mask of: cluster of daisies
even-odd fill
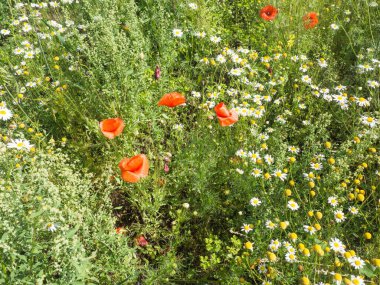
[[[272,262],[279,262],[282,255],[286,262],[303,264],[309,258],[317,256],[325,259],[326,269],[331,262],[339,268],[346,264],[350,267],[346,274],[321,269],[321,273],[327,276],[321,279],[329,280],[330,275],[337,285],[345,279],[353,284],[364,284],[364,278],[358,273],[366,266],[380,266],[380,258],[367,262],[336,237],[332,236],[336,232],[324,222],[323,218],[341,229],[356,216],[361,215],[361,209],[367,198],[365,190],[355,187],[347,196],[331,195],[330,192],[318,193],[324,181],[335,175],[336,167],[335,155],[330,142],[325,143],[326,151],[314,155],[302,169],[302,173],[292,171],[292,166],[300,161],[304,164],[303,152],[300,147],[292,145],[287,146],[285,160],[278,160],[274,151],[279,152],[278,146],[270,146],[270,134],[277,131],[275,126],[262,128],[259,119],[264,118],[271,111],[271,107],[287,102],[287,97],[280,94],[281,90],[288,81],[287,71],[282,67],[288,65],[296,66],[297,71],[294,86],[303,85],[304,90],[315,100],[322,100],[330,105],[336,104],[342,112],[352,111],[363,126],[363,136],[378,127],[378,120],[374,114],[369,113],[372,99],[379,89],[378,81],[367,78],[375,77],[379,70],[379,61],[370,55],[374,52],[369,49],[368,56],[361,55],[357,56],[362,63],[357,66],[357,73],[366,84],[349,86],[335,82],[328,86],[323,86],[313,80],[313,73],[323,72],[329,65],[328,59],[323,58],[311,59],[304,55],[288,55],[284,52],[261,56],[259,52],[241,47],[235,49],[224,47],[218,54],[201,58],[200,63],[206,70],[211,69],[221,71],[224,77],[229,78],[229,86],[221,85],[206,88],[204,92],[192,91],[190,95],[197,100],[202,100],[198,107],[207,111],[212,110],[218,101],[222,99],[229,102],[232,108],[241,117],[251,117],[252,130],[260,144],[250,149],[238,149],[235,155],[244,166],[235,170],[240,175],[247,174],[259,180],[258,185],[267,185],[272,183],[274,188],[289,184],[283,194],[286,198],[286,202],[281,208],[282,213],[286,213],[286,219],[275,216],[270,219],[265,219],[261,225],[254,225],[247,222],[242,225],[241,230],[246,237],[244,248],[256,256],[262,256],[262,237],[258,238],[256,233],[269,229],[271,238],[265,250],[267,256],[261,259],[256,269],[265,276],[268,272]],[[248,201],[252,208],[265,212],[264,208],[271,209],[280,206],[273,204],[272,198],[280,194],[269,191],[265,197],[256,195]],[[302,181],[298,181],[299,185],[307,190],[307,200],[325,195],[324,199],[315,198],[313,204],[314,211],[307,209],[304,190],[295,188],[295,177],[301,177]],[[292,111],[281,109],[282,113],[275,116],[275,122],[286,125],[288,117],[296,116]],[[286,231],[288,239],[273,239],[277,230]],[[297,105],[301,111],[309,107],[301,98]],[[353,185],[360,185],[365,178],[361,174],[354,180]],[[348,190],[347,182],[343,181],[338,187]],[[371,233],[365,232],[363,236],[365,240],[371,240]],[[361,140],[356,136],[353,141],[356,145]],[[301,123],[307,127],[311,122],[306,120]],[[376,154],[376,148],[370,148],[369,152]],[[364,169],[368,166],[364,163],[358,167]],[[255,244],[256,237],[260,240],[260,244]],[[339,29],[334,23],[330,28]],[[272,68],[276,68],[276,73],[272,73]],[[272,284],[267,280],[262,284]],[[356,270],[357,274],[351,275]],[[305,275],[304,280],[309,280]],[[302,238],[304,243],[299,242]]]
[[[339,84],[329,88],[324,86],[319,86],[318,84],[314,83],[312,77],[307,74],[308,71],[314,64],[305,57],[292,56],[291,60],[295,62],[300,62],[300,66],[299,70],[303,73],[299,81],[308,86],[308,90],[314,97],[322,99],[326,101],[335,103],[343,110],[353,110],[354,106],[358,106],[364,109],[370,106],[373,94],[378,91],[380,85],[378,81],[371,79],[367,79],[367,86],[346,86],[342,84]],[[357,72],[358,76],[363,75],[368,78],[368,76],[373,76],[379,72],[380,61],[372,57],[371,63],[366,62],[357,66]],[[360,122],[364,125],[369,126],[372,128],[378,124],[378,119],[368,114],[364,114],[360,116]],[[319,59],[317,63],[320,68],[323,69],[327,67],[327,62],[323,59]],[[358,58],[361,59],[365,58],[364,55],[359,55]]]
[[[51,19],[50,15],[51,11],[58,8],[63,5],[76,3],[78,1],[70,0],[62,0],[60,1],[50,1],[34,3],[25,3],[19,2],[14,5],[14,12],[7,27],[1,27],[0,32],[6,42],[8,39],[14,43],[13,54],[11,63],[7,72],[14,75],[17,84],[8,84],[0,85],[0,95],[6,96],[12,104],[16,105],[29,98],[29,94],[35,93],[40,86],[45,92],[47,88],[51,88],[52,92],[59,92],[68,88],[67,84],[62,84],[59,80],[53,81],[50,74],[54,71],[58,73],[61,68],[60,63],[62,60],[70,58],[70,54],[57,55],[50,59],[51,65],[43,67],[49,69],[49,75],[41,75],[35,67],[41,65],[41,60],[46,65],[46,55],[42,55],[41,49],[55,48],[54,42],[58,36],[67,36],[71,29],[75,28],[80,29],[84,27],[75,27],[74,22],[68,19],[61,23]],[[33,150],[35,146],[21,136],[23,138],[13,138],[3,137],[7,147],[18,150]],[[9,122],[9,129],[16,129],[16,124],[11,119],[15,117],[13,113],[4,101],[0,103],[0,120]],[[44,98],[40,97],[39,100],[40,105],[44,105]],[[73,66],[68,69],[73,70]],[[13,131],[13,135],[17,134]]]
[[[319,58],[314,61],[310,59],[305,55],[296,55],[290,56],[285,53],[276,53],[272,55],[264,55],[260,56],[258,52],[241,47],[235,49],[224,47],[219,54],[209,57],[204,57],[200,60],[201,64],[211,68],[224,71],[228,70],[224,76],[229,77],[237,88],[225,88],[225,86],[210,87],[203,95],[196,91],[192,92],[193,97],[205,99],[198,107],[206,109],[213,109],[217,99],[229,97],[233,109],[242,117],[251,117],[258,119],[264,117],[269,105],[273,103],[279,105],[284,102],[285,97],[280,95],[279,91],[289,81],[284,66],[298,65],[299,79],[295,79],[294,86],[298,87],[299,82],[306,86],[306,92],[313,97],[338,106],[343,110],[355,110],[355,106],[360,107],[364,112],[370,107],[373,94],[379,90],[379,82],[368,78],[366,86],[349,86],[342,84],[336,84],[326,87],[314,82],[310,72],[321,72],[329,66],[328,61],[324,58]],[[379,60],[371,57],[370,62],[365,62],[357,67],[358,75],[375,76],[379,71]],[[363,124],[372,128],[379,124],[375,115],[363,112],[358,121]],[[291,115],[290,110],[277,116],[276,121],[285,124],[286,122],[285,115]],[[301,101],[298,106],[300,110],[309,108],[306,103]],[[364,55],[358,55],[360,60],[367,59]],[[274,65],[277,71],[274,75],[271,69]],[[311,124],[305,120],[304,125]],[[263,76],[264,69],[267,75]]]
[[[15,166],[17,168],[21,167],[23,159],[22,152],[34,152],[35,146],[26,138],[28,133],[33,133],[35,129],[31,128],[25,129],[25,123],[16,123],[19,117],[8,107],[9,103],[16,105],[20,104],[23,109],[22,102],[26,101],[41,88],[45,91],[50,89],[54,92],[60,92],[68,88],[67,84],[63,84],[58,80],[53,81],[51,77],[52,72],[60,72],[62,61],[70,59],[70,54],[66,53],[49,59],[49,66],[47,66],[46,49],[54,50],[56,47],[55,42],[58,36],[69,36],[73,28],[84,29],[84,27],[80,25],[76,27],[73,21],[67,19],[60,23],[52,19],[51,14],[62,5],[78,3],[76,0],[62,0],[60,1],[42,1],[33,3],[27,2],[25,3],[19,2],[14,5],[14,9],[7,27],[0,27],[0,34],[5,41],[12,41],[14,45],[12,52],[11,61],[7,69],[8,74],[13,75],[17,84],[3,83],[0,87],[0,95],[8,101],[8,105],[5,101],[0,102],[0,120],[4,122],[4,125],[7,129],[1,136],[6,148],[15,150],[18,153]],[[46,230],[52,232],[56,231],[58,226],[57,224],[50,222],[46,224]],[[49,75],[44,75],[37,70],[41,68],[49,70]],[[45,98],[39,97],[37,102],[43,106]],[[35,137],[41,137],[42,133],[37,133]],[[68,69],[72,71],[74,69],[71,65]],[[62,140],[63,145],[66,140],[66,138]]]
[[[304,262],[306,258],[310,257],[312,252],[320,256],[330,256],[334,258],[334,262],[339,259],[339,267],[345,262],[358,271],[368,264],[352,250],[336,237],[332,237],[328,240],[320,239],[325,235],[330,236],[336,231],[326,224],[327,232],[323,233],[322,218],[330,220],[330,224],[335,224],[335,229],[342,229],[337,225],[343,224],[361,213],[361,209],[367,200],[366,193],[361,186],[365,180],[364,169],[368,168],[367,162],[360,164],[357,168],[355,177],[351,180],[346,179],[340,182],[338,186],[344,196],[330,195],[322,186],[324,182],[334,176],[337,169],[334,150],[331,142],[324,142],[325,151],[313,155],[308,166],[304,165],[303,151],[297,146],[289,145],[285,148],[288,155],[278,161],[267,151],[271,149],[280,152],[279,147],[269,146],[269,133],[258,134],[260,148],[254,149],[240,149],[234,154],[240,159],[240,163],[244,165],[244,169],[235,169],[240,174],[247,173],[259,181],[256,185],[262,185],[263,189],[256,192],[260,194],[267,192],[265,196],[256,196],[251,198],[249,203],[254,213],[264,213],[266,209],[282,208],[281,213],[272,210],[273,219],[266,219],[263,224],[255,226],[245,222],[241,228],[247,239],[244,248],[250,251],[254,251],[259,255],[262,250],[263,234],[260,238],[256,236],[259,231],[265,232],[265,228],[271,232],[267,250],[270,257],[269,261],[265,258],[258,267],[259,273],[266,273],[265,263],[271,261],[278,261],[280,252],[284,254],[284,260],[289,263]],[[312,249],[307,248],[302,242],[296,246],[295,242],[300,240],[299,234],[304,238],[305,244],[309,244],[311,237],[318,235],[319,243],[311,245]],[[286,232],[289,240],[272,239],[277,228]],[[273,205],[279,195],[286,197],[286,205]],[[285,189],[282,193],[272,192],[268,189],[280,187],[282,181]],[[364,240],[371,240],[372,236],[371,232],[363,232]],[[372,147],[367,150],[376,158],[377,150]],[[303,164],[303,168],[292,168],[299,160]],[[375,259],[371,262],[376,266],[380,266],[380,259]],[[359,144],[361,138],[355,137],[352,143]],[[256,238],[261,241],[255,248],[254,242]],[[288,228],[297,229],[297,233],[288,231]],[[296,185],[295,177],[301,178]],[[268,186],[273,179],[274,187]],[[376,186],[371,186],[372,191],[376,190]],[[310,190],[305,197],[305,189]],[[286,217],[290,220],[280,220]],[[281,245],[285,249],[280,251]],[[314,224],[309,222],[314,220]],[[352,278],[360,278],[356,276]]]

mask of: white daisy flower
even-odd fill
[[[356,256],[349,258],[348,260],[351,266],[355,268],[355,269],[359,269],[363,268],[363,267],[365,264],[364,260],[363,260],[360,258]]]
[[[16,55],[20,55],[20,54],[24,53],[24,49],[17,47],[18,48],[14,49],[13,53]]]
[[[53,223],[48,223],[46,226],[48,231],[53,232],[57,230],[57,226]]]
[[[312,226],[308,225],[304,225],[303,227],[305,232],[310,233],[312,236],[316,231],[316,229]]]
[[[297,62],[299,59],[300,58],[296,55],[293,56],[292,55],[290,59],[295,62]]]
[[[278,226],[270,220],[267,220],[265,224],[265,225],[268,229],[272,229],[272,230],[276,228]]]
[[[0,119],[4,121],[9,120],[13,116],[12,112],[8,109],[4,107],[1,107],[0,110]]]
[[[216,61],[220,63],[225,63],[226,62],[226,58],[222,55],[220,54],[216,57]]]
[[[299,209],[299,205],[293,200],[289,200],[291,201],[288,201],[287,207],[293,211],[297,211]]]
[[[32,30],[32,26],[27,23],[24,23],[22,29],[22,31],[26,33],[31,31]]]
[[[256,207],[262,204],[261,200],[255,197],[254,197],[250,200],[250,204],[255,207]]]
[[[25,52],[24,57],[26,59],[30,59],[34,58],[34,52],[30,50],[30,51]]]
[[[5,29],[1,29],[0,31],[0,35],[1,34],[5,36],[10,34],[10,30]]]
[[[274,159],[270,154],[269,156],[268,154],[264,156],[264,159],[267,164],[270,165],[274,163]]]
[[[315,177],[315,174],[312,172],[308,172],[310,173],[303,173],[304,178],[309,181],[313,181]]]
[[[242,74],[243,70],[242,68],[234,68],[230,70],[229,74],[235,76],[240,76]]]
[[[320,163],[311,163],[310,165],[313,170],[321,170],[323,167],[324,166]]]
[[[196,98],[200,98],[201,97],[201,93],[196,91],[192,91],[191,94],[192,96]]]
[[[253,230],[251,226],[252,225],[247,224],[243,224],[242,228],[241,226],[241,231],[245,231],[243,232],[248,233]]]
[[[284,181],[286,179],[287,175],[287,174],[282,172],[282,171],[277,169],[277,171],[276,169],[273,173],[273,177],[274,176],[278,178],[282,181]]]
[[[195,10],[197,10],[198,9],[198,5],[195,3],[189,3],[188,5],[190,9]]]
[[[286,261],[292,263],[297,261],[297,257],[296,257],[295,253],[287,252],[289,253],[286,253],[285,257]]]
[[[12,141],[7,144],[8,149],[9,148],[15,148],[19,150],[26,149],[26,150],[30,150],[33,146],[28,140],[18,139],[15,140],[10,140]]]
[[[210,38],[211,42],[216,43],[217,43],[221,42],[221,38],[216,36],[211,36]]]
[[[356,215],[360,212],[359,211],[355,206],[352,206],[348,208],[348,210],[351,214]]]
[[[377,119],[370,116],[361,116],[361,123],[365,125],[370,126],[371,128],[375,127],[378,122],[378,120]]]
[[[260,177],[262,173],[262,170],[256,168],[252,170],[251,175],[255,177]]]
[[[298,69],[303,72],[307,72],[309,68],[310,67],[306,64],[302,64],[300,68]]]
[[[300,150],[298,147],[293,146],[289,146],[288,149],[289,152],[293,153],[298,154]]]
[[[363,277],[359,276],[357,276],[351,275],[351,284],[360,285],[364,285],[365,283]]]
[[[258,269],[260,273],[266,273],[267,271],[267,269],[264,263],[262,263],[258,265]]]
[[[261,158],[259,154],[260,153],[258,153],[254,151],[250,151],[249,153],[248,151],[248,156],[251,160],[252,162],[256,163],[257,161],[257,160]]]
[[[172,33],[174,37],[176,37],[180,38],[184,35],[183,34],[182,30],[178,29],[173,29]]]
[[[340,84],[334,88],[335,90],[339,91],[343,91],[347,89],[347,87]]]
[[[335,212],[334,210],[334,217],[337,223],[339,223],[343,222],[346,218],[344,213],[342,213],[344,212],[340,210],[336,210]]]
[[[328,202],[331,206],[336,207],[338,205],[338,201],[337,197],[333,196],[332,196],[328,198]]]
[[[345,248],[344,244],[338,239],[336,238],[332,238],[329,243],[330,246],[333,251],[336,252],[343,253]]]
[[[368,80],[367,83],[370,88],[378,88],[380,85],[378,81],[372,80]]]
[[[241,149],[238,149],[240,150],[236,151],[235,155],[239,157],[246,157],[247,156],[247,152],[245,150]]]
[[[363,97],[359,97],[361,98],[355,98],[356,100],[357,105],[359,105],[361,107],[366,107],[370,106],[370,101]]]
[[[308,75],[303,75],[301,78],[302,82],[309,84],[311,84],[312,80],[311,79]]]
[[[325,59],[324,58],[320,58],[319,60],[318,58],[318,65],[322,68],[326,68],[328,65]]]
[[[196,37],[201,38],[205,38],[206,37],[206,33],[203,31],[201,32],[196,32],[195,35]]]
[[[281,243],[277,238],[276,240],[272,240],[268,247],[270,250],[275,252],[278,251],[279,247],[280,249]]]
[[[334,100],[335,101],[338,103],[342,104],[346,104],[347,102],[347,97],[346,97],[342,95],[332,95],[332,97]]]

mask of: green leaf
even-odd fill
[[[79,230],[80,226],[78,225],[73,229],[69,230],[66,234],[66,238],[70,238],[74,236],[77,231]]]
[[[56,35],[59,40],[63,46],[64,44],[65,46],[65,39],[61,36],[57,34],[58,35]]]
[[[30,215],[31,218],[34,218],[41,215],[44,211],[43,209]]]
[[[373,266],[373,265],[366,263],[365,266],[362,267],[359,271],[360,274],[364,274],[366,277],[371,278],[376,276],[375,269],[376,271],[376,267]]]
[[[9,234],[6,232],[2,235],[1,240],[1,241],[5,241],[7,238]]]

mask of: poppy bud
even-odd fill
[[[172,159],[168,156],[165,156],[164,159],[165,162],[170,162],[171,160]]]
[[[138,246],[144,247],[148,245],[148,242],[143,235],[141,235],[136,238],[136,242]]]
[[[157,81],[161,76],[161,71],[159,66],[157,65],[155,69],[154,76],[154,77]]]

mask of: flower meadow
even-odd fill
[[[380,284],[380,21],[379,3],[370,0],[320,1],[201,0],[197,1],[162,0],[60,0],[54,1],[2,1],[0,8],[0,284],[294,284],[311,285],[344,284]]]

